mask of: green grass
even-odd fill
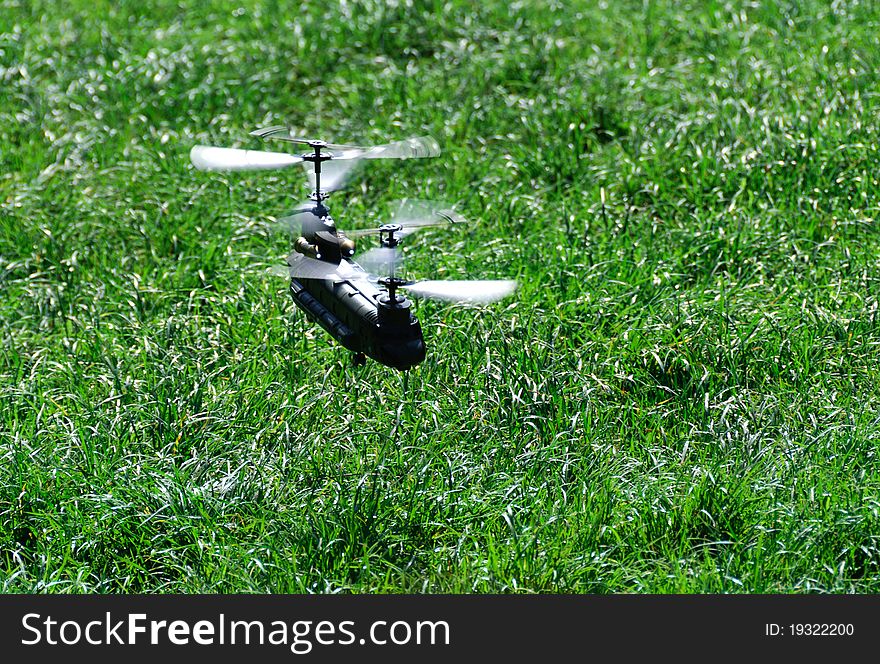
[[[878,163],[880,159],[880,5],[873,3],[486,2],[212,3],[76,1],[1,0],[0,22],[0,589],[9,592],[880,592],[880,249]],[[407,378],[374,363],[353,369],[347,353],[294,308],[283,281],[264,272],[289,251],[289,238],[271,231],[272,221],[308,192],[302,172],[206,175],[190,168],[187,152],[194,143],[258,147],[247,131],[279,121],[328,140],[371,142],[431,133],[445,150],[439,160],[370,164],[353,187],[330,201],[341,228],[367,228],[404,195],[457,202],[473,227],[423,233],[407,243],[414,277],[519,279],[517,296],[482,310],[418,303],[430,357]]]

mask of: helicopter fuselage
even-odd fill
[[[290,292],[295,304],[342,345],[353,353],[357,362],[367,356],[387,366],[400,370],[410,369],[425,359],[426,349],[420,324],[412,313],[411,301],[398,294],[389,294],[378,287],[356,263],[343,256],[343,252],[352,255],[355,245],[324,219],[318,225],[313,215],[308,214],[303,221],[303,235],[296,243],[296,252],[348,269],[339,270],[346,278],[290,278]]]
[[[427,354],[420,324],[412,314],[410,301],[401,297],[392,307],[387,301],[387,295],[367,280],[338,281],[327,279],[291,279],[290,292],[295,304],[346,348],[357,355],[365,355],[387,366],[401,370],[407,370],[423,361]]]

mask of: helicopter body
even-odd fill
[[[402,238],[421,227],[464,223],[464,219],[450,210],[423,201],[414,206],[404,200],[392,222],[382,224],[379,228],[345,233],[338,230],[324,203],[330,191],[340,188],[348,173],[360,160],[420,158],[438,156],[440,147],[429,137],[415,138],[373,147],[329,144],[323,141],[297,138],[286,128],[277,126],[251,132],[254,136],[307,145],[314,151],[300,155],[195,145],[189,157],[196,169],[214,171],[239,171],[281,169],[298,164],[305,166],[315,188],[308,202],[282,219],[298,235],[284,271],[290,278],[289,290],[295,304],[354,355],[355,364],[362,364],[367,356],[386,366],[404,371],[422,362],[427,353],[420,323],[413,314],[411,301],[397,291],[404,289],[411,295],[461,303],[487,303],[509,295],[517,286],[512,280],[466,281],[406,281],[395,274],[400,257],[397,246]],[[354,261],[355,245],[351,237],[378,232],[380,245]],[[325,178],[323,190],[321,181],[323,171]]]
[[[354,246],[343,234],[336,232],[328,216],[322,222],[308,211],[309,220],[303,220],[304,233],[295,244],[298,251],[287,257],[291,272],[290,291],[294,303],[342,345],[354,354],[355,363],[360,364],[366,355],[387,366],[405,371],[426,359],[426,349],[420,324],[412,313],[410,300],[398,295],[392,302],[386,292],[369,279],[369,274],[355,262],[340,255],[337,262],[331,260],[323,261],[324,256],[333,256]],[[297,275],[309,272],[298,268],[310,260],[319,260],[334,271],[330,278],[307,278]],[[315,227],[317,220],[326,230],[308,232],[309,226]],[[323,268],[319,267],[316,274],[320,277]],[[310,253],[322,259],[311,258]]]
[[[360,363],[365,355],[385,365],[400,370],[407,370],[423,361],[427,353],[420,324],[407,307],[400,307],[402,316],[387,316],[377,301],[383,293],[368,282],[297,279],[291,278],[290,292],[295,304],[320,325],[343,346],[354,353],[355,363]]]

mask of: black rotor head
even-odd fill
[[[399,243],[400,239],[397,234],[403,229],[402,225],[398,223],[387,223],[382,225],[378,228],[380,244],[385,247],[396,247]]]
[[[397,289],[403,286],[409,285],[411,282],[395,276],[388,276],[377,279],[377,283],[385,287],[388,293],[387,298],[380,298],[380,303],[384,305],[393,307],[398,306],[402,306],[404,302],[408,302],[405,298],[397,296]]]
[[[406,280],[399,277],[391,276],[387,277],[380,277],[376,282],[386,287],[392,286],[396,288],[397,287],[408,285],[411,283]]]

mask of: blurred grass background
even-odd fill
[[[878,317],[878,93],[880,6],[873,2],[333,2],[1,1],[0,19],[0,589],[10,592],[880,592]],[[347,353],[294,308],[283,281],[265,273],[289,251],[289,238],[272,231],[272,221],[308,193],[302,173],[207,174],[193,171],[187,154],[194,143],[260,148],[247,131],[277,122],[326,140],[370,143],[430,133],[444,149],[438,160],[370,164],[353,187],[330,202],[340,228],[368,228],[404,196],[454,201],[473,226],[424,233],[407,242],[414,277],[519,279],[517,296],[484,310],[419,303],[430,357],[408,379],[374,363],[353,369]]]

